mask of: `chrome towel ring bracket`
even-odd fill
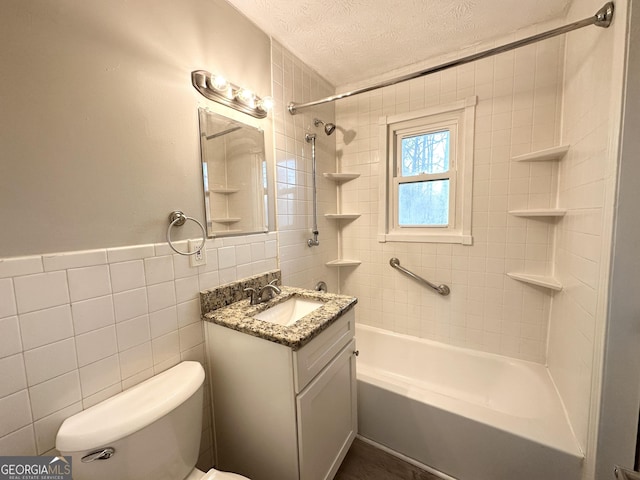
[[[167,229],[166,236],[167,241],[171,249],[177,253],[184,256],[199,255],[206,242],[206,232],[204,226],[197,219],[185,215],[182,211],[176,210],[169,215],[169,225]],[[200,227],[202,234],[202,241],[200,245],[195,248],[193,252],[183,252],[176,249],[171,240],[171,231],[174,226],[182,226],[189,220],[195,222]]]

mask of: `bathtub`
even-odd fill
[[[356,336],[359,353],[357,363],[359,435],[432,471],[441,473],[443,477],[465,480],[576,480],[580,478],[583,458],[547,369],[542,365],[447,345],[357,324]]]

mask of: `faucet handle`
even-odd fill
[[[277,286],[278,280],[277,278],[268,283],[269,284],[265,287],[270,286],[273,287],[272,290],[276,295],[281,293],[281,289]],[[264,287],[263,288],[262,290],[264,290]]]
[[[249,295],[247,295],[250,299],[250,305],[256,305],[258,302],[258,295],[259,293],[257,289],[250,287],[246,287],[243,291]]]

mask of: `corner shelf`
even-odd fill
[[[323,173],[324,177],[337,183],[341,183],[352,180],[359,177],[361,175],[358,173]]]
[[[517,273],[513,272],[511,273],[506,273],[509,277],[522,282],[550,289],[556,291],[561,291],[564,286],[553,277],[540,275],[534,275],[522,273]]]
[[[330,219],[340,220],[341,219],[355,219],[360,218],[361,214],[354,213],[352,214],[324,214],[325,218]]]
[[[346,267],[357,266],[361,264],[361,261],[356,260],[338,259],[336,260],[331,261],[324,263],[328,267]]]
[[[338,209],[340,209],[340,190],[339,186],[343,183],[353,180],[361,176],[359,173],[349,173],[331,172],[329,173],[323,173],[323,176],[329,180],[333,181],[338,187]],[[324,263],[328,267],[336,268],[345,267],[355,267],[361,264],[361,261],[348,259],[337,259]],[[362,214],[354,213],[333,213],[323,215],[326,219],[339,221],[342,220],[354,220],[360,217]],[[339,244],[339,257],[341,249]],[[338,229],[342,228],[339,224]]]
[[[569,149],[571,145],[561,145],[563,146],[554,147],[533,152],[526,154],[515,156],[511,158],[512,161],[523,162],[553,161],[561,160],[565,155]]]
[[[571,146],[567,144],[511,157],[511,161],[522,162],[532,162],[557,161],[562,160]],[[564,287],[558,280],[551,276],[530,274],[521,272],[508,272],[506,275],[515,280],[548,289],[554,291],[561,291]],[[567,209],[557,208],[538,208],[534,209],[524,209],[507,211],[509,214],[519,217],[555,218],[564,216],[567,212]]]
[[[239,233],[243,233],[244,231],[240,229],[230,229],[228,230],[215,230],[211,233],[213,233],[213,237],[221,236],[225,236]]]
[[[567,211],[566,209],[552,208],[546,209],[532,209],[512,210],[507,212],[510,214],[519,217],[561,217],[565,215]]]
[[[216,223],[229,224],[240,222],[241,218],[213,218],[212,221]]]
[[[238,188],[231,187],[227,188],[213,188],[208,191],[212,193],[227,194],[232,194],[237,192],[241,189]]]

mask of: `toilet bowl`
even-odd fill
[[[72,456],[72,475],[74,480],[247,480],[244,476],[212,469],[205,473],[195,468],[198,457],[202,424],[204,370],[198,362],[183,362],[178,365],[136,386],[66,419],[61,426],[56,437],[56,448],[63,456]]]

